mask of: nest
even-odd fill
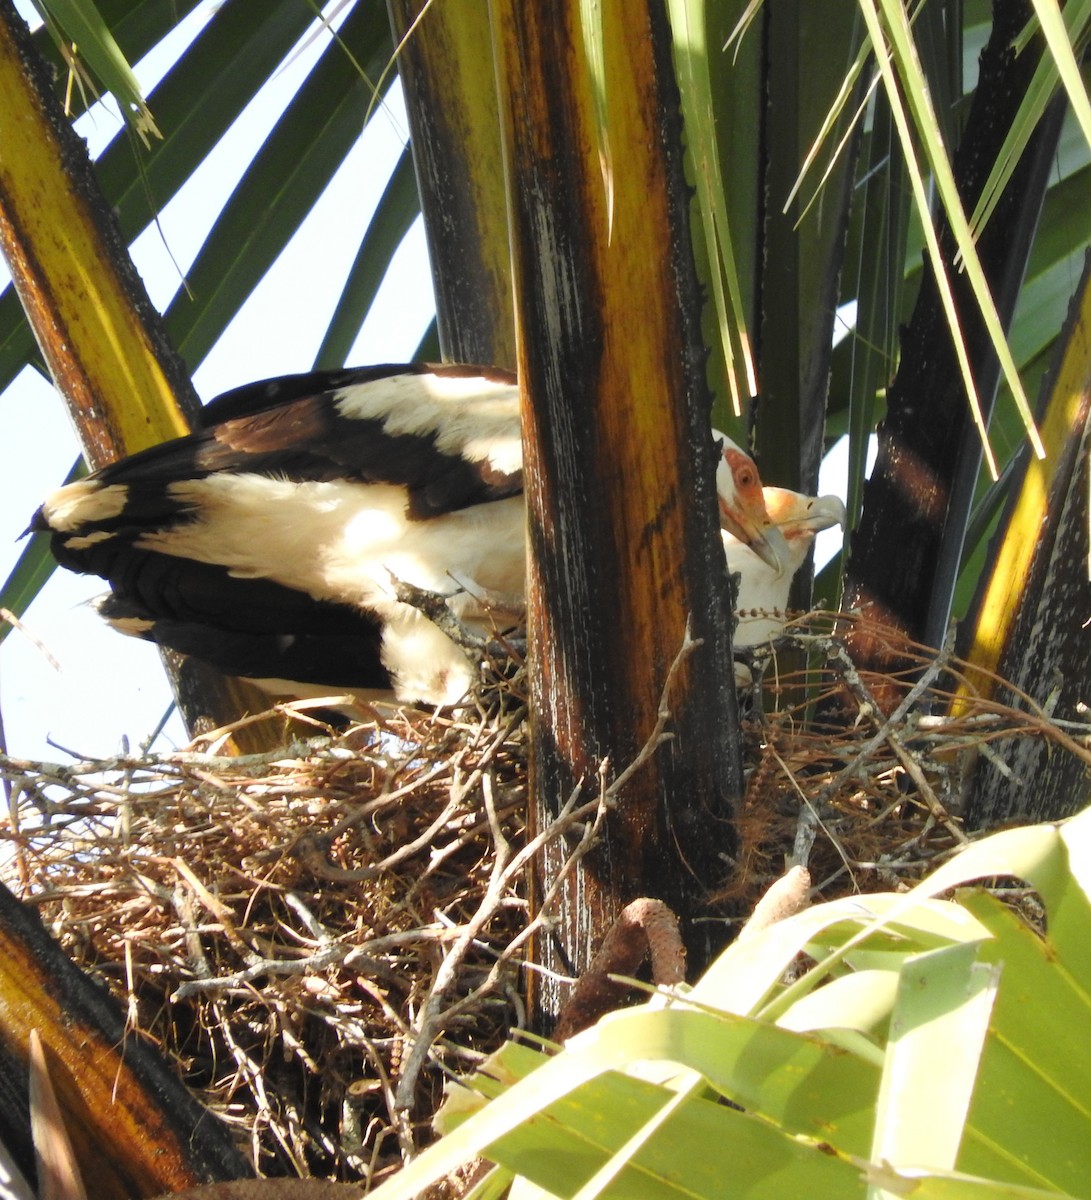
[[[757,661],[755,700],[743,723],[749,772],[738,824],[742,849],[733,884],[718,895],[743,922],[791,863],[807,863],[811,882],[808,898],[828,900],[852,893],[907,890],[977,835],[963,829],[961,817],[980,766],[987,761],[1010,778],[997,744],[1018,739],[1037,739],[1091,767],[1091,723],[1060,720],[1007,681],[956,658],[948,647],[940,652],[909,641],[894,631],[869,624],[865,632],[895,669],[888,673],[858,669],[845,646],[845,628],[862,624],[857,616],[816,611],[789,623],[779,651]],[[1026,888],[997,880],[993,891],[1016,904],[1032,922],[1040,915]],[[983,680],[989,683],[987,698],[977,692]],[[790,665],[780,670],[781,653]]]
[[[56,765],[7,760],[13,853],[4,869],[9,885],[37,909],[73,960],[105,981],[126,1008],[130,1026],[150,1037],[204,1103],[238,1129],[261,1173],[378,1180],[426,1138],[417,1128],[439,1100],[444,1073],[469,1069],[519,1021],[516,972],[511,963],[527,921],[519,871],[506,869],[523,837],[525,754],[521,715],[495,711],[470,723],[402,714],[258,755],[223,758],[201,746],[175,753]]]
[[[402,713],[256,755],[224,758],[208,739],[181,752],[59,765],[0,758],[10,797],[3,878],[43,919],[77,964],[105,980],[127,1011],[131,1026],[152,1040],[204,1103],[235,1128],[260,1173],[377,1182],[425,1143],[446,1075],[471,1069],[522,1022],[520,965],[530,937],[550,915],[527,905],[526,867],[545,841],[582,831],[572,859],[587,849],[622,780],[669,734],[669,680],[660,724],[637,761],[591,800],[572,799],[554,825],[529,842],[526,835],[526,745],[518,685],[507,684],[497,702],[460,720]],[[856,671],[837,633],[844,618],[814,615],[791,628],[796,665],[767,661],[744,721],[747,788],[739,820],[741,850],[735,882],[711,907],[727,922],[742,922],[787,863],[807,861],[819,896],[906,887],[966,840],[956,818],[968,763],[998,737],[1047,737],[1087,755],[1081,744],[1038,713],[980,701],[964,703],[959,718],[945,717],[959,668],[952,658],[901,645],[906,674],[878,678]],[[874,697],[883,687],[901,697],[888,717]],[[825,719],[836,698],[854,719]]]

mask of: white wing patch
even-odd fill
[[[380,420],[387,435],[433,435],[441,452],[476,462],[486,462],[497,471],[511,475],[522,468],[522,452],[518,386],[474,377],[402,374],[343,389],[336,395],[335,404],[345,418]]]
[[[69,550],[81,550],[90,548],[116,536],[110,531],[99,530],[90,534],[84,535],[75,535],[64,538],[64,547]]]
[[[223,566],[240,578],[266,578],[321,598],[371,609],[386,618],[407,608],[394,598],[392,577],[418,587],[448,594],[460,589],[444,564],[458,563],[461,576],[489,592],[522,594],[525,586],[525,510],[522,495],[477,505],[425,521],[406,520],[406,491],[393,485],[361,484],[345,481],[297,483],[254,474],[220,475],[169,484],[170,498],[188,509],[188,520],[171,527],[142,534],[135,543],[138,548]]]
[[[51,492],[43,501],[42,510],[51,530],[58,532],[73,532],[88,524],[114,519],[122,514],[126,506],[128,489],[122,484],[104,485],[92,479],[82,479]]]

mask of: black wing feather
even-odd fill
[[[405,486],[410,517],[420,519],[521,493],[523,472],[499,472],[487,462],[474,462],[439,450],[434,436],[388,434],[381,419],[359,419],[343,416],[335,401],[344,388],[377,382],[395,375],[439,374],[457,378],[481,377],[493,383],[514,383],[514,376],[494,369],[408,364],[285,377],[243,386],[214,399],[206,409],[201,428],[190,435],[147,449],[97,471],[91,478],[106,484],[123,484],[132,490],[132,501],[126,511],[145,524],[182,515],[162,494],[163,486],[177,480],[202,478],[220,471],[261,474],[300,483],[344,479]],[[39,515],[32,529],[46,528]],[[103,521],[105,530],[118,527]]]
[[[245,631],[226,624],[212,624],[209,613],[202,619],[185,620],[149,610],[115,593],[103,599],[97,607],[104,618],[115,623],[139,621],[145,625],[137,635],[164,648],[198,657],[226,674],[256,679],[283,679],[333,688],[389,689],[391,679],[381,660],[381,628],[364,616],[333,604],[325,607],[339,610],[331,623],[299,632],[286,633],[278,629],[264,630],[256,623]]]
[[[434,434],[389,434],[382,416],[364,419],[346,416],[337,401],[346,389],[378,383],[391,376],[433,373],[462,379],[480,376],[492,384],[513,385],[513,376],[490,369],[410,364],[316,373],[263,381],[227,392],[205,408],[200,428],[190,435],[137,453],[88,477],[91,483],[120,487],[120,512],[108,517],[109,504],[89,505],[94,516],[53,533],[52,551],[62,566],[108,579],[114,594],[101,604],[104,616],[164,646],[201,657],[231,674],[295,679],[335,686],[388,687],[390,678],[380,659],[382,628],[377,618],[356,607],[323,600],[266,578],[237,577],[221,566],[141,548],[136,544],[143,535],[179,526],[191,517],[181,500],[171,494],[170,484],[224,472],[256,474],[296,482],[343,480],[404,486],[408,519],[421,519],[522,492],[521,474],[440,451]],[[50,530],[44,511],[38,510],[31,529]]]

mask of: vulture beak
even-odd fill
[[[835,525],[846,526],[847,514],[843,502],[836,496],[811,497],[786,489],[774,487],[763,487],[764,501],[770,518],[787,539],[807,535],[814,535]]]
[[[729,439],[714,431],[714,435],[721,444],[721,454],[717,469],[717,490],[721,527],[745,544],[779,575],[783,573],[790,561],[790,552],[785,537],[767,509],[760,478],[754,461]]]

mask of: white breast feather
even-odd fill
[[[739,575],[736,611],[739,615],[733,639],[733,646],[740,649],[765,644],[780,634],[785,624],[784,613],[787,608],[791,583],[809,548],[811,542],[806,539],[792,539],[788,542],[792,555],[786,569],[779,574],[727,531],[721,531],[729,572]],[[781,617],[752,614],[756,610],[760,613],[779,613]]]

